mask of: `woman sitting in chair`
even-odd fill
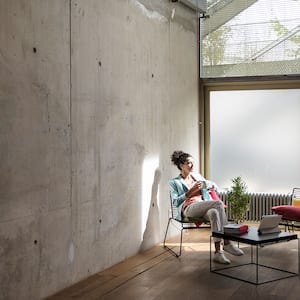
[[[203,218],[209,220],[211,225],[211,230],[217,232],[215,231],[223,232],[223,226],[228,223],[224,208],[223,202],[219,200],[206,200],[205,193],[206,189],[211,189],[216,187],[214,183],[205,179],[202,175],[193,172],[193,159],[191,155],[182,151],[174,151],[171,157],[172,162],[177,166],[180,171],[179,176],[169,181],[171,195],[173,203],[178,209],[178,214],[177,219],[182,220],[182,217],[193,218]],[[225,264],[229,264],[230,260],[226,257],[221,249],[221,240],[217,238],[214,238],[215,246],[215,252],[213,260],[218,263]],[[224,240],[223,250],[233,255],[239,256],[245,253],[239,248],[231,244],[229,240]]]

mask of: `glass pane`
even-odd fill
[[[210,17],[201,22],[201,32],[202,50],[200,54],[202,62],[201,76],[207,78],[245,76],[280,75],[291,74],[299,74],[300,66],[300,0],[212,0],[208,2],[208,14]]]
[[[300,185],[300,136],[299,132],[300,126],[300,88],[291,90],[270,90],[224,91],[210,92],[210,98],[211,162],[211,179],[218,183],[221,189],[230,188],[232,178],[240,176],[246,181],[249,191],[256,192],[273,192],[286,193],[291,192],[292,188]]]

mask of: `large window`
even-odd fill
[[[203,19],[200,25],[201,29],[201,35],[200,40],[202,41],[201,52],[201,77],[206,78],[231,77],[252,76],[299,74],[300,66],[300,0],[208,0],[208,12],[209,18]]]
[[[290,192],[292,188],[300,185],[300,136],[299,132],[300,126],[300,89],[283,89],[267,90],[247,90],[213,91],[209,92],[210,122],[210,162],[210,178],[216,181],[222,189],[230,188],[232,177],[241,176],[246,181],[249,191],[256,192],[274,192],[285,193]]]

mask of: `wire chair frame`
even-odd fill
[[[185,218],[179,221],[176,217],[178,212],[177,208],[173,204],[171,195],[169,197],[170,199],[170,203],[171,207],[169,211],[169,215],[168,222],[164,238],[163,247],[165,248],[173,254],[177,258],[181,256],[182,252],[183,231],[186,230],[193,229],[197,229],[210,228],[210,224],[208,220],[204,218]],[[180,235],[179,252],[175,252],[171,247],[167,246],[166,241],[170,224],[170,223],[174,222],[174,227],[176,227],[179,231],[180,229]],[[176,226],[175,224],[179,225],[180,226]]]
[[[286,218],[282,218],[282,225],[286,226],[285,227],[285,232],[286,230],[294,232],[294,228],[300,228],[300,226],[296,224],[296,221]],[[294,189],[293,187],[292,193],[290,198],[290,202],[289,205],[293,206],[295,205],[294,200],[296,199],[300,200],[300,189],[299,187],[295,187]]]

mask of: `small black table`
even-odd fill
[[[218,232],[212,232],[210,239],[210,271],[214,273],[239,280],[257,285],[282,279],[291,277],[298,276],[300,267],[299,264],[299,240],[297,234],[288,232],[284,232],[276,233],[271,234],[259,235],[256,227],[249,227],[248,233],[240,235],[236,234],[229,234]],[[282,242],[287,242],[293,240],[298,240],[297,259],[297,266],[298,270],[297,272],[293,272],[260,264],[259,264],[258,260],[259,256],[259,248],[264,246]],[[212,247],[211,247],[214,237],[225,239],[236,242],[251,245],[251,259],[250,263],[243,263],[238,265],[230,266],[219,268],[213,268],[212,259]],[[235,275],[230,274],[229,270],[231,269],[245,267],[243,266],[250,265],[254,266],[255,270],[255,280],[244,279]],[[283,275],[278,278],[269,280],[259,280],[259,268],[266,268],[275,270],[280,271]],[[256,259],[254,260],[253,250],[253,246],[256,246]]]

